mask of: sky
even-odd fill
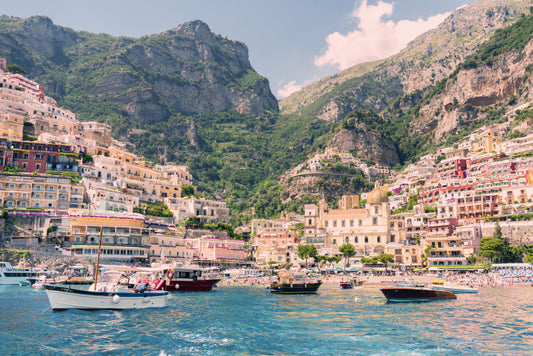
[[[161,33],[188,21],[201,20],[208,24],[212,32],[234,40],[244,42],[248,47],[251,66],[260,74],[268,79],[273,94],[280,99],[324,77],[335,74],[356,64],[385,58],[398,52],[417,36],[438,25],[455,9],[470,3],[475,0],[143,0],[0,0],[0,14],[24,18],[38,14],[50,17],[55,24],[76,30],[138,38],[142,36]]]

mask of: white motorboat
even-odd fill
[[[458,285],[445,283],[443,284],[434,284],[432,285],[432,289],[436,290],[440,290],[449,291],[455,294],[457,294],[478,293],[478,289],[471,286],[465,285]]]
[[[36,269],[28,268],[15,268],[8,262],[0,262],[0,285],[12,285],[27,284],[27,279],[36,279],[40,276],[40,271]]]
[[[43,285],[48,297],[52,310],[79,309],[93,310],[106,309],[113,309],[117,310],[126,309],[139,309],[165,307],[168,301],[171,297],[170,293],[166,291],[156,291],[158,292],[139,290],[141,289],[133,290],[117,284],[121,274],[115,271],[106,271],[98,281],[98,283],[93,283],[88,290],[64,285],[51,285],[47,284]]]
[[[121,287],[117,284],[119,279],[122,274],[110,271],[99,280],[98,275],[100,263],[100,254],[102,239],[101,233],[96,265],[94,283],[90,286],[89,290],[79,289],[75,289],[68,286],[52,285],[43,285],[50,303],[52,310],[80,309],[91,310],[96,310],[111,309],[115,310],[157,308],[166,306],[168,301],[171,297],[170,293],[166,291],[145,291],[140,289],[134,290]]]
[[[158,292],[138,292],[125,288],[121,288],[115,285],[111,288],[100,289],[96,291],[92,290],[75,289],[59,285],[44,285],[52,310],[80,309],[89,310],[97,310],[110,309],[114,310],[154,308],[165,307],[168,301],[171,297],[169,292],[164,291]]]

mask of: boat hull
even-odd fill
[[[40,276],[38,272],[8,272],[0,274],[0,285],[18,285],[22,282],[23,283],[27,282],[28,277],[29,278],[36,279]]]
[[[354,287],[352,283],[340,283],[340,287],[343,289],[353,289]]]
[[[221,279],[215,279],[183,280],[176,280],[174,279],[167,282],[165,289],[171,292],[204,292],[211,291]]]
[[[144,293],[124,292],[120,291],[116,292],[102,292],[77,289],[54,285],[43,285],[53,311],[72,309],[97,310],[102,310],[106,309],[113,310],[136,309],[156,308],[165,307],[169,298],[169,292],[148,292]]]
[[[394,288],[381,288],[382,292],[387,299],[388,302],[423,302],[435,300],[450,299],[455,299],[457,298],[455,294],[451,292],[442,290],[436,290],[428,288],[405,288],[398,287]]]
[[[309,283],[295,283],[291,284],[279,283],[273,283],[270,287],[271,293],[276,294],[310,294],[317,293],[318,289],[322,283],[320,282],[311,282]]]

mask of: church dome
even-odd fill
[[[387,203],[388,201],[387,189],[382,189],[385,187],[381,187],[379,181],[376,181],[375,186],[375,188],[368,194],[367,199],[367,203],[370,204],[374,204]]]

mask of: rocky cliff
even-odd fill
[[[247,47],[243,44],[212,33],[207,25],[200,21],[186,23],[163,33],[135,39],[75,31],[55,25],[47,17],[37,16],[24,19],[0,17],[0,56],[6,57],[8,62],[20,64],[27,71],[26,75],[43,84],[47,93],[72,110],[94,120],[94,107],[107,108],[114,106],[120,113],[137,122],[148,123],[166,120],[174,113],[204,113],[230,111],[246,114],[259,114],[269,110],[278,112],[277,101],[271,92],[267,80],[256,73],[249,63]],[[83,101],[93,101],[93,114],[88,111]]]
[[[410,43],[406,48],[396,55],[381,61],[357,65],[334,76],[325,78],[280,101],[281,113],[304,113],[332,121],[340,121],[349,111],[361,107],[381,112],[402,95],[431,87],[454,71],[457,65],[472,53],[498,29],[513,22],[533,4],[533,0],[516,1],[512,0],[482,0],[457,10],[435,29],[427,32]],[[371,80],[382,94],[369,96],[369,91],[360,89]]]
[[[495,110],[499,110],[500,114],[513,113],[514,109],[533,101],[533,83],[532,79],[533,63],[533,18],[524,18],[524,25],[530,30],[518,29],[511,33],[502,33],[501,38],[506,42],[518,43],[517,37],[526,42],[523,47],[518,44],[510,51],[489,59],[492,45],[495,39],[481,47],[481,52],[475,58],[467,62],[446,79],[442,90],[432,97],[430,101],[421,106],[415,119],[410,124],[415,134],[423,134],[434,130],[436,140],[441,140],[449,133],[455,133],[464,126],[477,119],[482,119]]]
[[[328,148],[341,152],[356,152],[359,158],[363,160],[372,161],[381,164],[392,166],[400,163],[397,149],[391,140],[372,130],[363,125],[359,125],[356,128],[344,129],[337,133],[328,145]]]

